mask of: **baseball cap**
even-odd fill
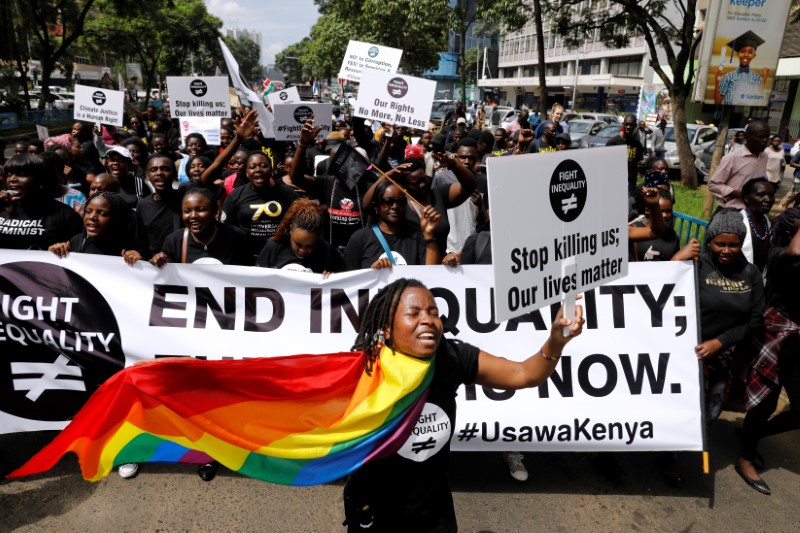
[[[127,148],[120,146],[115,145],[109,148],[106,154],[106,158],[112,153],[116,153],[127,159],[132,161],[131,152]]]

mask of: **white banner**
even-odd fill
[[[124,125],[124,92],[94,87],[79,85],[75,85],[75,94],[74,115],[75,119],[94,123],[98,122],[102,124],[111,125],[120,127]]]
[[[38,125],[37,123],[36,127],[37,133],[38,138],[43,141],[50,137],[48,128],[46,126]]]
[[[430,119],[431,111],[436,88],[436,82],[431,80],[409,76],[371,70],[364,70],[355,107],[354,115],[378,121],[411,128],[426,129]]]
[[[173,118],[189,118],[212,117],[222,118],[231,117],[231,110],[229,104],[228,82],[226,77],[167,77],[167,85],[170,98],[170,113]]]
[[[217,359],[349,351],[355,337],[357,320],[378,288],[400,276],[420,278],[436,295],[447,337],[463,340],[494,354],[518,361],[531,356],[546,339],[553,309],[540,310],[508,322],[494,323],[489,267],[405,267],[379,271],[365,270],[328,277],[252,267],[173,265],[160,270],[144,262],[129,268],[118,258],[73,253],[64,261],[47,252],[0,251],[0,350],[4,355],[0,368],[0,433],[60,428],[102,380],[136,360],[167,356],[190,356]],[[666,262],[631,265],[629,276],[587,293],[583,301],[587,320],[584,333],[570,343],[553,376],[538,389],[510,392],[472,386],[459,390],[459,411],[452,442],[457,450],[702,450],[699,373],[693,349],[697,342],[694,277],[691,263]]]
[[[498,318],[507,319],[558,301],[568,295],[592,288],[624,276],[627,272],[628,256],[627,221],[627,155],[625,146],[592,150],[577,150],[488,159],[488,184],[493,227],[536,230],[493,232],[492,245],[493,268]]]
[[[202,134],[208,145],[220,146],[220,119],[213,117],[197,117],[193,118],[184,118],[179,120],[181,136],[181,144],[185,147],[186,137],[191,133],[198,133]]]
[[[403,50],[359,41],[350,40],[337,78],[358,82],[361,81],[364,70],[369,69],[392,73],[396,72],[399,65]]]
[[[323,139],[332,131],[331,119],[332,113],[332,104],[315,104],[302,102],[298,104],[276,105],[273,108],[275,119],[274,125],[275,139],[279,141],[295,141],[299,140],[303,125],[311,116],[315,115],[315,125],[322,128],[316,138]]]
[[[293,86],[286,89],[271,93],[267,95],[269,104],[274,107],[274,106],[284,104],[298,104],[302,102],[298,91],[296,87]]]
[[[223,40],[218,39],[231,80],[238,95],[242,96],[249,101],[253,109],[257,110],[258,120],[261,131],[264,136],[270,138],[274,137],[273,132],[273,123],[274,119],[273,115],[266,107],[261,96],[249,88],[243,79],[239,71],[238,63]]]

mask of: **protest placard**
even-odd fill
[[[576,150],[493,158],[487,161],[490,206],[492,217],[492,251],[495,286],[495,303],[499,319],[510,319],[626,275],[628,263],[627,212],[627,148],[622,146],[591,150]]]
[[[185,146],[186,137],[191,133],[198,133],[202,134],[208,145],[220,145],[220,119],[216,117],[192,117],[190,118],[184,118],[179,120],[182,143]]]
[[[431,110],[436,88],[436,82],[430,80],[409,76],[371,70],[364,70],[355,109],[354,115],[386,123],[414,128],[426,129],[430,118]]]
[[[222,118],[231,116],[227,78],[223,77],[167,77],[167,84],[170,97],[170,113],[173,118],[186,118],[213,117]]]
[[[365,69],[374,70],[393,73],[397,71],[403,50],[389,47],[350,40],[337,78],[360,82]]]
[[[271,93],[267,96],[269,104],[273,106],[284,104],[296,104],[302,101],[298,91],[296,87],[289,87],[287,89]]]
[[[315,125],[322,128],[316,138],[321,139],[326,137],[332,130],[330,118],[332,114],[332,104],[307,103],[303,102],[297,104],[277,105],[273,107],[275,119],[274,125],[275,139],[279,141],[284,140],[294,141],[299,140],[303,125],[313,114],[316,118]]]
[[[37,134],[39,139],[41,140],[45,140],[46,139],[50,136],[48,128],[45,126],[40,125],[36,125]]]
[[[116,126],[124,126],[123,114],[124,110],[124,92],[80,85],[75,85],[74,119],[90,122],[98,122],[104,124]]]

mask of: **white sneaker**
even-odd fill
[[[516,480],[522,482],[527,481],[528,477],[528,472],[523,463],[523,454],[516,452],[504,452],[503,455],[505,461],[509,468],[511,476]]]
[[[134,477],[138,474],[139,470],[139,464],[135,463],[129,463],[118,466],[118,472],[121,477],[125,479],[129,479]],[[527,472],[526,475],[527,478]]]

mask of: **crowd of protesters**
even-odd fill
[[[366,268],[378,269],[406,265],[491,264],[486,159],[569,149],[571,140],[559,105],[535,129],[524,112],[507,130],[488,130],[482,105],[469,115],[460,105],[438,125],[420,131],[364,120],[335,108],[334,117],[315,117],[305,123],[298,143],[278,142],[259,131],[255,112],[241,108],[221,124],[221,146],[209,146],[201,134],[190,134],[182,143],[175,123],[152,107],[131,113],[125,128],[97,127],[77,121],[69,133],[42,141],[19,141],[3,167],[0,197],[0,249],[48,250],[60,256],[77,253],[119,256],[129,265],[143,260],[161,268],[168,263],[216,263],[286,269],[322,275]],[[799,208],[792,199],[774,220],[769,217],[778,183],[767,179],[769,128],[765,121],[753,121],[744,132],[741,147],[726,154],[709,185],[720,206],[707,227],[704,246],[694,239],[682,246],[673,226],[673,210],[678,210],[663,155],[663,143],[646,150],[634,115],[626,116],[609,144],[628,146],[630,261],[694,260],[698,263],[701,339],[695,354],[705,365],[708,423],[728,404],[743,404],[748,412],[737,435],[743,447],[735,469],[752,488],[768,494],[770,489],[758,473],[762,460],[756,449],[761,438],[800,427],[798,410],[791,409],[771,418],[783,386],[792,405],[800,405],[800,339],[800,298],[790,280],[800,266]],[[676,485],[684,481],[669,453],[660,462],[665,479]],[[528,479],[520,454],[504,454],[513,478]],[[366,165],[340,165],[336,155],[356,151]],[[331,120],[331,134],[318,140],[321,123]]]

